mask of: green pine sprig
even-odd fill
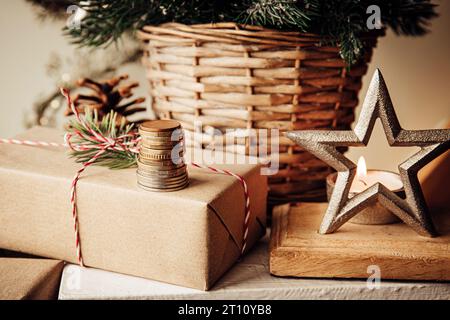
[[[251,3],[249,7],[237,20],[245,24],[256,25],[280,29],[286,28],[291,29],[296,29],[302,32],[309,32],[309,24],[314,14],[314,9],[317,8],[317,1],[305,1],[301,2],[293,0],[256,0]]]
[[[87,1],[79,0],[73,2],[86,11],[86,16],[82,19],[80,28],[65,29],[65,33],[71,36],[74,43],[80,46],[102,47],[119,40],[123,33],[139,29],[146,25],[156,25],[167,22],[176,22],[188,24],[219,22],[235,22],[285,30],[320,34],[324,39],[324,43],[338,46],[342,57],[349,66],[354,64],[363,56],[364,50],[363,36],[374,31],[367,28],[367,7],[374,4],[380,7],[382,24],[386,28],[390,28],[399,35],[418,36],[425,34],[428,30],[430,21],[437,16],[434,5],[428,0],[230,0],[226,1],[214,0],[94,0]],[[42,5],[49,1],[29,0]]]
[[[88,107],[85,112],[84,120],[87,125],[102,136],[114,139],[118,137],[135,133],[136,131],[134,124],[126,124],[126,120],[122,117],[120,124],[117,126],[117,114],[113,111],[103,117],[102,121],[98,121],[98,115],[96,111],[92,112]],[[113,169],[122,169],[136,166],[137,161],[137,154],[131,151],[121,151],[108,149],[96,160],[95,164]],[[67,131],[73,134],[72,143],[77,145],[86,146],[100,146],[100,142],[93,138],[92,135],[83,124],[75,120],[69,122]],[[98,153],[100,149],[94,149],[79,151],[71,150],[71,157],[75,158],[77,163],[84,163],[88,161]],[[132,138],[126,138],[122,143],[127,143],[131,142]],[[75,133],[81,132],[81,136]]]

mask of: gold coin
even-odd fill
[[[187,177],[187,172],[186,170],[179,172],[175,175],[168,176],[164,175],[158,175],[157,173],[143,172],[138,169],[136,173],[138,177],[144,179],[142,180],[147,180],[151,182],[168,182],[177,181]]]
[[[188,177],[186,173],[180,174],[176,176],[169,177],[150,175],[142,174],[141,172],[137,172],[138,180],[142,182],[142,183],[151,184],[156,184],[160,185],[169,184],[173,184],[178,183],[187,179],[187,177]]]
[[[138,173],[144,176],[155,177],[175,177],[181,174],[186,172],[186,166],[182,167],[171,170],[165,170],[157,169],[155,170],[154,168],[150,169],[148,167],[144,167],[140,166],[137,170]]]
[[[170,132],[151,132],[153,133],[139,131],[140,136],[143,138],[150,139],[155,139],[153,138],[164,140],[162,139],[174,140],[178,140],[184,137],[183,131],[181,129],[177,129],[177,130]]]
[[[152,157],[160,155],[165,156],[171,156],[172,154],[177,157],[177,155],[182,156],[184,152],[185,151],[181,148],[177,149],[171,149],[167,150],[165,149],[161,150],[157,149],[150,149],[145,147],[141,147],[140,150],[139,154],[142,156],[146,156]]]
[[[158,141],[158,140],[162,141],[167,140],[171,140],[175,141],[184,138],[184,131],[181,129],[177,129],[173,131],[161,132],[142,132],[141,136],[145,139],[154,140]]]
[[[178,163],[175,162],[171,160],[164,160],[146,159],[139,157],[138,160],[138,166],[140,165],[144,167],[148,167],[149,170],[163,170],[176,169],[181,167],[185,164],[182,158],[180,158],[180,162]]]
[[[167,177],[147,176],[141,174],[141,173],[137,172],[138,180],[143,183],[145,182],[145,184],[162,185],[175,184],[179,183],[187,179],[188,177],[186,173],[179,174],[178,176],[171,177]]]
[[[170,160],[171,158],[171,156],[169,155],[154,155],[140,154],[140,156],[142,159],[157,160]]]
[[[139,130],[147,133],[148,132],[152,133],[157,132],[171,132],[177,129],[181,129],[181,125],[178,121],[172,120],[150,120],[152,121],[147,121],[142,123],[139,127]]]
[[[175,121],[169,120],[155,120],[156,125],[152,125],[144,126],[145,123],[139,127],[139,133],[143,139],[144,138],[153,139],[153,138],[160,139],[165,139],[178,140],[185,135],[179,123]],[[168,121],[172,123],[166,124],[161,124],[160,121]]]
[[[138,170],[145,173],[151,174],[155,173],[156,174],[164,175],[165,174],[169,174],[176,175],[175,172],[181,173],[182,172],[187,171],[185,165],[183,165],[179,167],[157,167],[153,166],[141,165],[138,164]]]
[[[140,150],[140,154],[156,154],[156,155],[160,154],[164,155],[166,154],[170,155],[172,152],[172,150],[157,150],[141,145]],[[179,150],[182,151],[183,151],[181,147]]]
[[[164,137],[164,139],[157,138],[159,139],[145,137],[141,136],[141,145],[163,145],[170,144],[175,145],[178,143],[183,143],[184,141],[184,136],[176,137],[173,139],[170,137]]]
[[[175,161],[171,159],[165,160],[152,159],[144,158],[139,155],[138,154],[138,159],[142,164],[160,166],[179,166],[185,163],[183,157],[181,157]]]
[[[177,158],[182,158],[184,154],[184,150],[179,150],[178,152],[170,150],[155,150],[142,147],[141,148],[139,154],[140,157],[144,159],[153,160],[169,160],[173,158],[178,162]],[[172,154],[173,152],[173,156],[172,158]]]
[[[153,188],[159,188],[163,189],[170,188],[175,188],[181,185],[183,185],[188,181],[187,177],[186,179],[171,183],[150,183],[147,181],[146,181],[139,179],[137,180],[141,185]]]
[[[171,150],[176,147],[178,146],[180,148],[184,148],[184,142],[182,141],[181,142],[177,142],[157,143],[142,143],[141,146],[142,147],[149,149],[158,150]]]
[[[183,135],[176,135],[176,136],[156,137],[141,136],[141,142],[144,143],[162,144],[170,142],[175,143],[179,142],[185,139]]]
[[[187,187],[189,183],[189,181],[187,181],[186,184],[171,188],[154,188],[143,185],[138,182],[138,186],[143,189],[147,191],[160,192],[169,192],[181,190]]]
[[[136,183],[141,187],[147,190],[152,191],[168,191],[166,192],[173,191],[183,189],[190,183],[188,181],[184,183],[176,186],[166,187],[149,186],[144,184],[141,184],[140,182]]]
[[[173,160],[171,154],[157,154],[151,153],[147,154],[145,153],[141,153],[140,155],[141,159],[152,160],[170,161]],[[179,156],[182,157],[182,154]]]
[[[184,133],[181,129],[177,129],[177,130],[170,132],[160,132],[152,133],[144,132],[140,132],[141,139],[147,140],[162,141],[168,141],[168,140],[172,141],[176,141],[180,140],[184,138]]]

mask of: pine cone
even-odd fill
[[[77,94],[72,100],[78,112],[83,113],[85,112],[85,108],[89,108],[93,111],[96,110],[100,121],[101,121],[103,117],[112,111],[116,112],[118,123],[120,123],[122,119],[139,112],[146,111],[147,108],[135,105],[142,103],[146,100],[143,96],[121,104],[122,100],[129,98],[133,95],[132,90],[140,85],[136,82],[127,85],[119,86],[120,82],[128,78],[128,75],[122,75],[103,82],[99,82],[86,78],[81,79],[77,81],[77,86],[87,88],[93,91],[91,95],[81,94]],[[65,111],[66,116],[73,114],[73,113],[69,106]]]

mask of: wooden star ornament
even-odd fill
[[[366,207],[372,205],[377,201],[422,236],[432,237],[438,235],[429,214],[417,175],[418,171],[427,164],[450,148],[450,129],[420,130],[406,130],[402,129],[396,115],[385,83],[381,73],[377,68],[374,74],[364,101],[360,116],[354,130],[315,130],[293,131],[287,132],[286,136],[311,153],[338,171],[335,187],[330,199],[328,207],[320,226],[319,233],[324,234],[333,233],[349,220]],[[400,175],[404,186],[406,198],[402,199],[382,184],[377,183],[348,199],[350,187],[356,173],[356,165],[335,148],[341,146],[352,146],[361,147],[367,145],[377,118],[381,120],[383,128],[390,146],[418,146],[420,150],[398,166]]]

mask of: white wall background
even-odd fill
[[[450,117],[450,1],[437,1],[440,5],[438,10],[441,16],[432,22],[432,33],[422,38],[397,38],[390,32],[379,42],[360,97],[361,102],[373,71],[377,66],[381,69],[389,88],[401,124],[408,129],[422,129],[438,127]],[[46,74],[45,67],[52,51],[65,56],[70,55],[74,49],[61,34],[62,23],[39,21],[28,3],[23,0],[0,0],[0,137],[12,136],[23,130],[24,115],[32,109],[32,104],[41,94],[52,91],[54,83]],[[403,160],[413,151],[409,148],[389,148],[380,126],[378,123],[368,149],[352,148],[349,153],[350,157],[356,160],[360,154],[365,155],[369,167],[396,170],[398,162]],[[141,93],[145,92],[144,70],[139,64],[125,68],[131,77],[141,82]]]

